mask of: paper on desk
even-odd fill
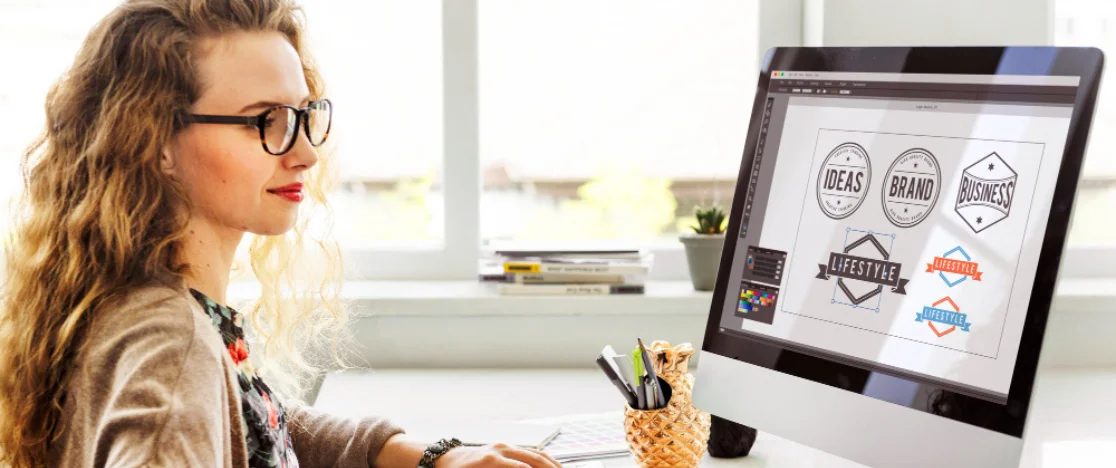
[[[510,445],[541,450],[558,434],[560,427],[559,423],[545,424],[531,424],[515,421],[483,420],[464,418],[460,419],[432,418],[416,418],[400,419],[392,418],[393,422],[405,429],[408,438],[426,443],[432,443],[443,438],[455,437],[468,445],[486,445],[500,442]]]
[[[545,425],[560,424],[561,430],[557,437],[542,449],[560,462],[567,462],[629,455],[629,447],[625,439],[623,424],[623,412],[616,411],[603,413],[583,414],[521,421],[524,423]]]

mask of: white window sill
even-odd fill
[[[495,286],[471,281],[399,281],[370,280],[366,281],[347,281],[342,288],[341,298],[354,305],[354,317],[386,316],[463,316],[522,315],[649,314],[669,314],[700,315],[707,314],[711,293],[694,291],[689,281],[650,281],[646,283],[646,293],[642,295],[585,296],[501,296],[495,290]],[[259,287],[253,284],[244,283],[230,286],[230,302],[238,303],[259,294]]]
[[[689,281],[648,281],[644,295],[587,296],[500,296],[493,286],[469,280],[453,281],[408,281],[365,280],[345,282],[341,297],[355,304],[357,316],[378,316],[411,315],[415,313],[431,313],[441,315],[459,315],[508,313],[519,314],[575,314],[597,313],[614,314],[681,313],[689,315],[707,315],[712,293],[694,291]],[[1115,311],[1113,305],[1116,300],[1116,277],[1106,278],[1066,278],[1058,283],[1053,310],[1060,312],[1088,312]],[[234,303],[252,298],[259,294],[259,287],[251,282],[230,285],[230,297]],[[428,307],[445,304],[450,307]]]
[[[370,281],[353,284],[352,288],[343,292],[344,297],[357,301],[357,315],[366,316],[416,315],[593,315],[703,315],[707,313],[712,293],[694,291],[689,281],[647,281],[644,295],[568,296],[503,296],[496,293],[494,285],[480,284],[474,281],[414,282],[382,282]]]
[[[478,368],[591,367],[593,358],[605,344],[622,345],[638,337],[701,344],[712,293],[694,291],[689,281],[648,281],[645,295],[589,296],[499,296],[492,287],[472,281],[348,281],[342,291],[342,297],[353,304],[353,335],[359,346],[353,351],[361,358],[356,364],[379,368]],[[1116,278],[1071,278],[1060,281],[1043,345],[1042,366],[1050,367],[1116,366],[1116,340],[1111,340],[1108,331],[1116,328]],[[258,293],[258,287],[250,283],[230,286],[230,297],[235,304]]]

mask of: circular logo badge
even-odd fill
[[[940,168],[936,159],[927,149],[915,148],[902,153],[891,165],[885,176],[882,189],[882,203],[885,214],[891,223],[902,228],[909,228],[918,224],[928,217],[936,203],[940,192],[941,179]]]
[[[843,219],[853,214],[863,202],[871,180],[871,164],[866,151],[859,144],[849,142],[839,145],[830,152],[824,161],[818,177],[817,195],[820,208],[831,219]]]

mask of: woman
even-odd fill
[[[296,269],[299,248],[308,232],[308,204],[324,208],[322,183],[325,172],[316,149],[327,139],[333,113],[305,47],[299,9],[285,0],[132,0],[117,8],[91,31],[69,71],[53,87],[46,102],[47,129],[24,157],[25,201],[10,243],[0,319],[0,466],[357,466],[414,467],[423,461],[438,468],[485,466],[552,468],[559,464],[541,453],[503,446],[455,447],[449,442],[432,447],[408,439],[387,419],[346,420],[318,413],[267,385],[286,375],[271,365],[258,371],[251,362],[305,364],[293,343],[303,341],[302,329],[340,329],[345,315],[337,303],[337,287],[317,282],[306,294],[291,294],[306,271]],[[232,260],[245,232],[261,236],[251,246],[252,266],[265,294],[246,316],[225,305]],[[335,243],[320,242],[328,276],[339,272]],[[262,347],[252,358],[243,333],[249,322]]]

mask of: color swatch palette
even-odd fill
[[[767,292],[759,291],[752,289],[743,289],[740,294],[740,299],[738,308],[738,312],[745,313],[751,312],[759,307],[769,307],[773,305],[775,301],[775,294]]]
[[[750,321],[764,323],[769,325],[773,323],[780,288],[753,281],[743,280],[740,283],[738,306],[732,315]]]

